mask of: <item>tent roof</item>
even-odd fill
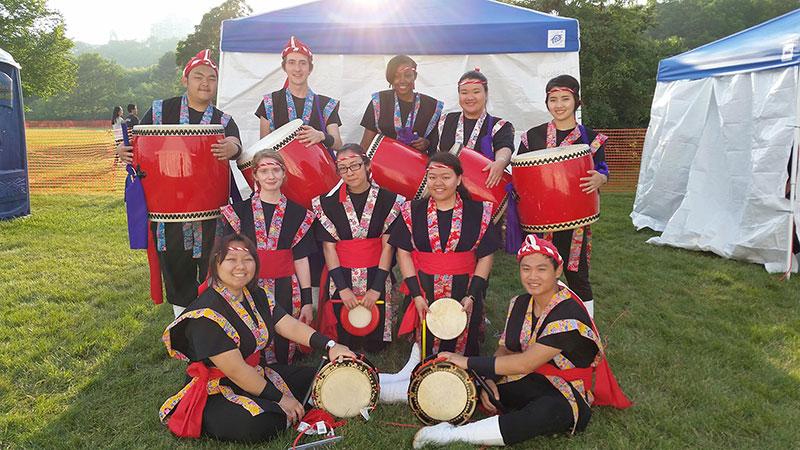
[[[658,72],[657,81],[670,81],[682,79],[697,79],[721,75],[754,71],[796,65],[800,63],[800,8],[793,11],[740,32],[678,55],[660,61]]]
[[[291,35],[297,36],[317,54],[473,54],[551,52],[574,52],[579,50],[578,21],[488,0],[321,0],[315,2],[244,18],[224,21],[222,25],[221,51],[237,52],[280,53]]]
[[[0,49],[0,63],[5,63],[13,66],[19,69],[20,65],[15,61],[11,54],[10,54],[1,48]]]

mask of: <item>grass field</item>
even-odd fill
[[[625,412],[596,407],[587,432],[574,436],[540,437],[516,448],[799,448],[800,440],[800,281],[780,282],[756,265],[724,260],[712,255],[643,244],[652,233],[634,231],[628,218],[632,194],[604,194],[604,217],[596,226],[592,277],[595,288],[598,325],[609,346],[609,358],[621,385],[636,405]],[[285,449],[294,437],[289,431],[272,443],[248,447],[222,444],[211,440],[186,441],[173,438],[156,417],[162,401],[180,388],[184,379],[182,363],[168,359],[159,337],[172,316],[170,307],[154,307],[147,298],[147,271],[144,253],[127,250],[124,206],[119,196],[36,196],[32,200],[33,216],[0,224],[0,448],[256,448]],[[408,448],[415,429],[388,425],[388,421],[415,424],[412,414],[403,406],[380,407],[368,423],[353,419],[338,432],[347,436],[338,449]],[[498,331],[510,297],[519,291],[515,264],[509,256],[499,257],[492,275],[489,300],[493,334]],[[397,370],[407,356],[408,342],[402,341],[374,360],[385,371]],[[484,346],[487,353],[495,349],[496,337]]]

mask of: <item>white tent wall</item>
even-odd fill
[[[645,144],[636,201],[631,215],[636,228],[649,227],[664,233],[647,242],[695,250],[710,251],[721,256],[763,264],[769,272],[785,272],[790,242],[787,238],[791,217],[790,201],[784,198],[787,177],[787,166],[797,123],[798,69],[794,67],[659,84],[653,104],[653,117]]]
[[[456,85],[461,74],[477,66],[489,78],[489,113],[513,122],[518,136],[529,128],[550,119],[544,103],[544,86],[550,78],[566,73],[579,77],[579,60],[577,51],[553,53],[523,53],[480,55],[411,55],[419,65],[416,91],[430,95],[445,102],[445,112],[459,110]],[[360,122],[372,93],[389,88],[385,78],[386,62],[395,55],[334,55],[316,54],[314,58],[314,68],[308,83],[315,92],[341,99],[340,114],[342,122],[342,137],[344,142],[359,142],[363,132]],[[248,146],[257,142],[259,125],[254,113],[264,95],[281,88],[285,79],[279,54],[222,52],[220,62],[219,107],[234,117],[240,129],[243,145]]]

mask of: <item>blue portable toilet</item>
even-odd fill
[[[25,125],[21,82],[20,75],[20,67],[9,53],[0,48],[0,219],[6,219],[23,216],[30,214],[30,202],[26,145],[24,125]]]

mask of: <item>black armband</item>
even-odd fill
[[[344,271],[341,266],[333,269],[329,270],[329,275],[334,284],[338,290],[342,290],[350,287],[346,280]]]
[[[322,143],[326,148],[330,148],[334,145],[335,141],[335,138],[331,135],[323,131],[323,133],[325,137]]]
[[[496,357],[492,356],[474,356],[467,359],[468,368],[473,370],[480,375],[490,378],[496,377],[495,366],[495,361]]]
[[[488,284],[487,280],[475,274],[470,280],[470,284],[468,290],[468,295],[473,296],[476,300],[480,299],[481,301],[484,297]]]
[[[411,276],[413,277],[408,277],[403,280],[412,298],[415,297],[421,296],[421,288],[417,276]]]
[[[370,289],[380,292],[385,288],[386,281],[389,275],[389,271],[383,270],[385,269],[378,268],[376,272],[372,283],[371,284]]]
[[[311,286],[306,288],[301,288],[300,290],[301,304],[303,306],[308,305],[313,303],[312,300],[312,290]]]
[[[315,331],[311,336],[309,340],[309,346],[315,350],[320,350],[325,351],[327,343],[332,339],[323,334]]]
[[[259,395],[260,398],[263,398],[271,401],[278,402],[281,400],[283,395],[282,392],[276,388],[270,380],[266,380],[266,385],[262,391]]]

